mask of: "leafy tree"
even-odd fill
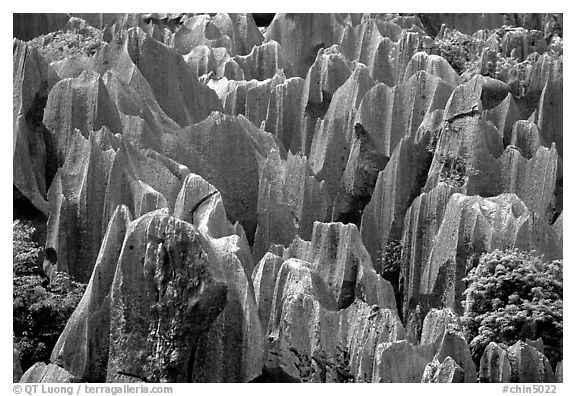
[[[401,269],[402,257],[402,246],[401,241],[395,240],[390,240],[384,249],[378,252],[378,256],[375,267],[376,272],[385,279],[389,281],[393,287],[398,311],[401,316],[402,308],[401,310],[402,297],[399,286],[399,278]]]
[[[394,285],[398,286],[398,278],[400,273],[402,248],[401,242],[397,240],[390,240],[384,249],[380,251],[378,257],[376,265],[376,272]]]
[[[13,323],[14,339],[19,351],[23,370],[27,369],[33,364],[38,361],[48,362],[53,348],[73,311],[84,293],[85,285],[71,280],[66,273],[55,273],[51,281],[37,264],[37,260],[40,250],[37,244],[30,239],[35,229],[26,223],[14,222],[13,227]]]
[[[520,340],[534,340],[541,337],[545,345],[544,352],[553,366],[562,359],[563,327],[563,266],[562,261],[547,262],[531,253],[515,250],[495,251],[480,256],[478,265],[472,269],[464,280],[468,282],[468,287],[464,293],[466,297],[463,324],[472,352],[474,360],[478,364],[485,347],[492,341],[510,346]]]

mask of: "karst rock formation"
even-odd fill
[[[460,321],[471,257],[500,248],[533,251],[549,260],[563,259],[563,66],[561,14],[277,14],[263,24],[260,14],[14,14],[13,67],[13,217],[31,219],[43,232],[41,265],[49,278],[62,271],[88,286],[53,348],[49,362],[38,362],[23,373],[14,348],[14,379],[28,382],[562,382],[562,361],[554,368],[537,342],[521,341],[511,346],[489,343],[478,364],[473,358]],[[390,246],[400,246],[398,275],[392,280],[382,272],[381,258]]]

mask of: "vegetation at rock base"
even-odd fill
[[[398,279],[400,272],[402,247],[401,242],[397,240],[390,240],[384,249],[380,251],[376,265],[376,272],[396,286],[398,285]]]
[[[75,58],[88,57],[94,55],[98,50],[104,46],[103,35],[101,30],[88,26],[78,29],[64,29],[56,32],[52,32],[29,41],[29,45],[36,47],[42,56],[50,62],[62,60],[66,58]]]
[[[480,256],[479,265],[472,269],[465,279],[468,283],[466,291],[465,313],[462,319],[466,335],[468,339],[474,360],[477,365],[485,348],[491,341],[509,346],[519,341],[542,339],[545,345],[544,352],[553,368],[562,358],[563,322],[563,261],[546,262],[541,258],[530,253],[513,250],[500,251],[496,250]]]
[[[13,225],[13,327],[14,341],[20,353],[22,367],[24,371],[38,361],[48,362],[53,348],[65,326],[67,321],[83,295],[86,285],[73,281],[64,273],[56,273],[51,280],[44,273],[37,265],[37,260],[40,249],[38,245],[30,239],[35,229],[28,224],[17,221]]]

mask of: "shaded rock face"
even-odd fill
[[[105,381],[107,368],[109,348],[110,316],[110,291],[115,275],[117,262],[120,254],[128,225],[132,219],[128,210],[125,206],[119,206],[110,221],[90,281],[83,297],[72,315],[52,352],[51,361],[55,364],[66,369],[72,374],[83,380],[93,382],[100,382]]]
[[[201,237],[191,225],[172,218],[161,210],[144,216],[130,225],[119,257],[115,276],[110,293],[110,345],[106,380],[111,382],[124,381],[127,373],[151,381],[183,382],[188,380],[190,358],[200,333],[207,330],[226,304],[227,289],[222,268],[210,262],[207,254],[202,247]],[[142,263],[140,268],[133,266],[134,261]]]
[[[379,173],[370,202],[365,208],[362,216],[361,229],[362,239],[373,260],[377,260],[379,252],[383,251],[390,240],[399,240],[401,237],[404,215],[411,202],[419,193],[428,169],[430,155],[427,151],[424,143],[413,143],[409,136],[405,136],[400,142],[383,170]]]
[[[316,54],[321,47],[327,48],[339,42],[344,27],[335,14],[276,14],[265,34],[266,39],[277,41],[285,50],[289,59],[293,59],[293,61],[296,66],[296,74],[301,77],[305,77],[307,70],[314,61]]]
[[[368,203],[372,195],[378,174],[385,166],[388,161],[388,159],[378,151],[368,132],[364,130],[361,124],[354,125],[355,133],[355,137],[341,181],[340,189],[335,200],[332,216],[332,220],[359,225],[364,208]]]
[[[511,369],[510,381],[515,382],[545,382],[543,383],[555,382],[554,373],[547,358],[535,348],[526,344],[519,340],[516,344],[507,349],[507,354]]]
[[[75,377],[64,369],[51,363],[47,364],[40,362],[36,363],[25,372],[19,382],[22,383],[76,383],[81,382],[79,378]]]
[[[561,14],[270,14],[267,27],[257,27],[252,14],[150,14],[80,14],[14,17],[16,36],[27,38],[52,31],[29,42],[13,41],[13,217],[33,219],[46,236],[40,258],[49,277],[61,270],[89,286],[51,352],[50,363],[37,363],[22,375],[15,352],[13,379],[28,382],[535,382],[563,381],[562,362],[552,371],[542,342],[521,342],[506,348],[491,342],[475,368],[460,320],[465,277],[481,253],[514,247],[549,259],[562,259],[563,223],[563,67]]]
[[[43,112],[49,90],[48,66],[36,50],[28,46],[22,41],[15,39],[13,43],[13,156],[13,183],[15,194],[24,204],[29,205],[46,217],[48,213],[47,191],[55,171],[55,161],[51,136],[42,123]]]
[[[13,347],[13,382],[19,382],[22,377],[23,374],[20,359],[19,352],[16,347]]]
[[[461,383],[465,382],[465,377],[464,372],[460,366],[448,355],[442,362],[435,360],[426,366],[421,383]]]
[[[461,280],[466,271],[467,260],[473,253],[515,247],[522,249],[532,249],[550,257],[559,254],[559,242],[548,226],[530,228],[529,224],[533,223],[534,216],[517,196],[512,194],[503,194],[493,198],[483,199],[477,196],[472,197],[454,194],[449,201],[440,226],[436,234],[435,243],[421,273],[420,284],[420,292],[427,297],[423,301],[431,307],[449,306],[458,313],[462,313],[462,293],[465,287]]]
[[[196,150],[204,162],[208,163],[212,168],[207,171],[206,179],[221,191],[227,211],[231,221],[239,221],[246,230],[249,242],[253,243],[253,236],[256,230],[257,222],[257,210],[260,170],[264,165],[268,153],[274,152],[283,154],[273,136],[257,128],[245,119],[228,116],[221,113],[212,113],[207,119],[189,128],[180,131],[180,135],[184,141]]]
[[[366,67],[359,64],[347,81],[335,92],[323,120],[317,123],[310,151],[310,162],[312,170],[321,180],[325,180],[331,197],[336,197],[340,180],[345,169],[352,140],[354,116],[363,96],[374,84]]]
[[[506,351],[492,341],[486,348],[480,361],[480,365],[479,378],[480,382],[490,382],[494,383],[507,382],[511,382],[511,366]]]
[[[370,305],[375,304],[382,308],[388,308],[395,311],[396,307],[392,287],[389,282],[377,275],[374,269],[369,255],[361,242],[360,235],[356,226],[352,224],[332,223],[323,223],[315,222],[311,240],[307,242],[297,238],[284,253],[284,258],[294,257],[308,262],[320,275],[327,283],[337,303],[339,308],[344,308],[351,304],[355,299],[360,299]]]
[[[330,202],[325,183],[316,179],[311,170],[306,157],[289,153],[285,162],[278,156],[269,156],[261,174],[258,197],[258,223],[254,243],[253,253],[256,260],[260,259],[273,244],[282,245],[287,248],[297,234],[304,239],[310,239],[314,221],[327,221],[329,214]]]
[[[378,344],[374,366],[374,371],[372,379],[373,382],[388,383],[416,383],[420,382],[429,363],[433,356],[431,348],[414,345],[405,339],[400,341],[383,343]]]

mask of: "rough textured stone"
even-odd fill
[[[463,382],[471,383],[476,382],[477,372],[467,343],[461,332],[448,326],[445,331],[436,354],[434,360],[445,362],[445,358],[451,357],[457,365],[463,372]]]
[[[562,361],[557,364],[555,373],[556,381],[556,382],[563,383],[563,361]]]
[[[385,249],[390,240],[400,240],[402,236],[404,214],[412,201],[419,193],[428,169],[430,155],[426,150],[425,143],[414,144],[409,136],[405,136],[398,144],[385,168],[379,173],[371,200],[364,210],[362,217],[361,228],[362,240],[374,262],[377,259],[379,252]]]
[[[538,126],[531,122],[523,120],[520,120],[514,123],[514,124],[510,141],[510,145],[517,147],[521,152],[523,157],[529,159],[533,157],[541,146],[543,145]]]
[[[249,122],[242,122],[242,117],[233,117],[218,113],[212,113],[207,119],[181,131],[180,135],[184,141],[198,152],[203,161],[211,166],[205,177],[207,181],[211,183],[221,192],[229,219],[234,222],[239,221],[246,231],[249,242],[253,242],[257,221],[257,209],[260,167],[264,165],[267,152],[280,150],[276,140],[274,136],[258,129]]]
[[[327,112],[323,120],[318,122],[313,138],[309,157],[312,170],[319,179],[326,181],[328,191],[332,199],[336,196],[340,180],[345,169],[353,134],[353,122],[356,111],[365,93],[373,86],[374,82],[370,76],[367,68],[359,63],[353,73],[343,85],[334,93]]]
[[[425,71],[418,71],[405,81],[391,88],[383,84],[377,84],[366,93],[358,109],[356,121],[362,124],[375,141],[380,152],[387,156],[391,156],[395,148],[403,137],[413,135],[419,127],[427,114],[436,110],[444,108],[453,88],[438,77],[433,76]]]
[[[560,212],[563,206],[556,208],[555,195],[557,177],[558,157],[554,143],[551,149],[540,147],[530,159],[525,158],[519,151],[512,146],[508,147],[499,158],[500,162],[503,192],[514,193],[525,203],[528,208],[540,217],[552,220],[555,211]]]
[[[524,383],[528,382],[535,383],[543,383],[555,382],[555,378],[554,373],[547,358],[542,353],[537,351],[534,347],[528,345],[522,341],[518,341],[517,343],[507,349],[507,355],[510,362],[511,372],[510,381]]]
[[[180,170],[167,166],[149,151],[144,153],[134,147],[123,138],[115,156],[107,182],[103,224],[107,224],[113,212],[118,205],[123,204],[127,206],[135,218],[139,217],[148,212],[161,208],[173,209],[178,194],[182,185]],[[187,168],[183,169],[184,173],[188,172]]]
[[[459,318],[451,309],[440,309],[442,310],[432,309],[427,314],[423,323],[420,345],[432,344],[436,350],[440,346],[446,330],[450,326],[454,326],[458,329],[461,327]]]
[[[433,350],[428,346],[417,346],[413,345],[406,340],[383,343],[377,345],[372,382],[389,383],[417,383],[421,381],[425,369],[433,357]]]
[[[50,204],[50,213],[47,225],[46,249],[52,252],[45,257],[44,268],[49,274],[56,270],[69,273],[73,278],[86,283],[92,273],[107,223],[103,223],[106,188],[115,154],[113,150],[102,151],[95,140],[95,135],[91,134],[87,140],[76,128],[69,136],[66,155],[63,166],[59,169],[48,193]]]
[[[41,362],[36,363],[25,372],[19,382],[22,383],[76,383],[81,381],[64,369],[51,363],[47,364]]]
[[[277,13],[265,33],[266,40],[276,40],[284,49],[288,58],[292,60],[296,68],[295,71],[297,76],[304,77],[310,66],[314,61],[316,54],[321,47],[327,48],[334,44],[338,43],[344,27],[335,14],[285,14]]]
[[[453,193],[459,190],[445,183],[441,183],[429,192],[416,197],[404,216],[404,230],[402,238],[402,251],[400,277],[400,292],[402,296],[402,310],[403,318],[407,321],[406,325],[408,333],[417,336],[413,342],[420,340],[422,330],[419,325],[424,318],[417,318],[416,322],[411,322],[410,317],[421,309],[419,296],[420,292],[420,284],[423,267],[427,260],[434,245],[436,235],[443,219],[447,204]],[[423,339],[430,339],[426,335]]]
[[[261,324],[264,330],[268,328],[276,279],[279,271],[285,259],[269,252],[264,255],[264,256],[258,263],[252,275],[252,279],[254,287],[254,291],[256,299]]]
[[[281,160],[278,156],[269,156],[262,172],[259,185],[258,210],[258,224],[253,248],[255,260],[259,260],[272,244],[280,244],[287,247],[297,235],[307,240],[312,236],[312,228],[314,221],[325,221],[329,218],[330,200],[324,182],[318,182],[311,172],[306,157],[289,153],[286,161]]]
[[[19,382],[22,377],[23,373],[18,349],[14,346],[13,347],[13,382]]]
[[[479,378],[480,382],[501,383],[511,381],[511,368],[509,360],[506,353],[506,350],[501,348],[498,344],[491,342],[486,348],[480,361]]]
[[[465,275],[467,259],[473,253],[480,253],[496,249],[517,248],[528,251],[533,250],[548,257],[554,257],[561,253],[555,233],[530,212],[524,203],[515,194],[504,194],[491,198],[471,197],[456,193],[451,196],[436,236],[435,242],[425,263],[420,278],[420,298],[415,299],[431,307],[450,307],[457,313],[463,313],[460,303],[465,286],[461,280]]]
[[[244,56],[239,55],[234,57],[234,61],[238,64],[243,71],[244,79],[249,80],[253,79],[260,80],[271,78],[281,70],[287,77],[294,77],[293,67],[289,58],[282,47],[275,40],[270,40],[258,46],[254,46],[249,54]]]
[[[130,224],[120,254],[110,294],[110,346],[106,382],[122,382],[126,380],[124,373],[153,381],[181,382],[189,380],[191,358],[200,334],[206,332],[227,303],[227,288],[224,270],[219,262],[211,260],[202,243],[202,238],[193,226],[170,216],[166,210],[158,210],[145,215]]]
[[[266,366],[269,370],[280,370],[293,379],[304,382],[367,382],[371,381],[376,346],[380,343],[396,341],[404,338],[404,333],[401,323],[394,312],[374,306],[371,307],[358,300],[344,310],[336,311],[336,302],[329,291],[327,286],[316,271],[307,262],[292,258],[284,262],[277,275],[270,322],[268,329],[268,355]]]
[[[319,50],[314,62],[311,66],[306,74],[301,112],[302,118],[300,122],[302,130],[301,133],[299,150],[306,155],[310,155],[310,150],[316,127],[318,120],[323,118],[328,110],[334,93],[346,82],[352,73],[353,66],[342,53],[339,46],[335,45],[328,48]]]
[[[373,192],[379,172],[383,169],[388,161],[388,158],[379,152],[369,133],[365,130],[361,124],[355,124],[355,138],[352,144],[346,166],[341,180],[339,192],[335,199],[334,206],[332,213],[332,221],[341,221],[347,223],[353,223],[359,226],[362,214],[365,207],[369,202]]]
[[[61,80],[53,88],[48,96],[44,113],[43,123],[51,133],[55,142],[58,161],[60,165],[63,165],[69,146],[69,142],[75,129],[79,130],[84,137],[88,137],[91,131],[99,130],[102,126],[106,126],[114,133],[121,133],[123,129],[120,120],[118,111],[101,77],[97,73],[84,71],[78,78]]]
[[[55,158],[50,154],[51,146],[51,136],[42,123],[42,113],[49,90],[48,81],[48,68],[45,62],[35,49],[28,46],[22,41],[15,39],[13,43],[13,182],[14,188],[24,200],[31,203],[33,207],[45,215],[49,213],[49,205],[46,201],[46,195],[54,170],[50,170],[50,162],[55,162]]]
[[[108,359],[110,322],[110,292],[120,254],[128,225],[132,218],[126,206],[119,206],[115,211],[110,221],[91,277],[84,295],[68,321],[52,352],[51,362],[65,369],[75,376],[84,381],[95,382],[105,382]]]
[[[418,52],[412,57],[406,67],[402,81],[407,81],[412,75],[421,70],[425,71],[429,74],[440,78],[451,86],[455,87],[461,83],[461,78],[454,70],[446,60],[440,56],[436,55],[429,55],[425,52]]]
[[[301,115],[303,104],[303,94],[305,82],[301,77],[295,77],[286,80],[281,84],[276,85],[272,90],[266,116],[266,131],[276,135],[283,144],[285,149],[296,154],[302,148],[302,141],[300,133],[301,123]]]
[[[390,283],[376,274],[369,255],[362,243],[357,227],[353,224],[331,223],[323,223],[315,222],[310,243],[297,238],[284,253],[284,259],[294,257],[308,262],[328,285],[340,308],[344,308],[351,304],[355,299],[359,299],[370,305],[376,304],[381,308],[385,308],[395,311],[396,305],[393,291]]]
[[[421,382],[424,383],[461,383],[465,382],[465,377],[464,372],[451,356],[447,356],[441,363],[435,359],[427,365],[423,374]]]
[[[138,28],[128,29],[125,35],[125,39],[120,43],[113,42],[108,44],[97,55],[93,60],[94,68],[97,72],[103,74],[108,70],[112,71],[123,84],[137,90],[145,101],[156,101],[165,114],[181,127],[201,121],[213,111],[221,111],[221,106],[215,93],[207,87],[197,81],[192,72],[178,52],[151,38]]]

